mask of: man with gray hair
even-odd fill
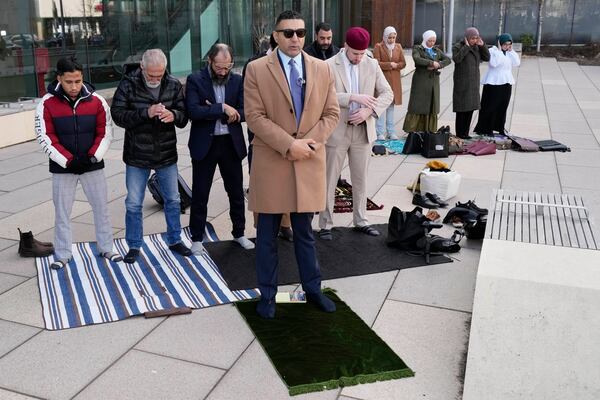
[[[176,137],[175,127],[184,128],[187,123],[183,87],[179,81],[166,73],[167,59],[161,49],[150,49],[143,54],[140,67],[123,77],[114,95],[111,110],[111,114],[116,125],[125,128],[123,160],[126,164],[126,178],[127,196],[125,202],[126,207],[125,236],[129,250],[123,261],[127,263],[134,263],[139,255],[143,242],[143,220],[142,207],[148,178],[151,171],[155,169],[164,203],[164,210],[167,227],[167,240],[170,250],[184,256],[190,256],[192,251],[181,242],[180,199],[178,189],[178,181]]]

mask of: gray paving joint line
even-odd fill
[[[75,399],[75,398],[91,385],[100,377],[117,363],[127,354],[132,350],[135,350],[135,346],[136,346],[153,332],[166,321],[169,317],[165,318],[149,331],[125,351],[116,359],[100,372],[86,384],[71,397],[71,400]]]
[[[135,351],[151,355],[169,359],[182,362],[201,366],[209,368],[216,369],[223,371],[228,371],[228,369],[207,364],[189,360],[176,357],[158,353],[138,348],[134,348],[129,351]]]
[[[46,398],[40,397],[26,393],[18,391],[1,386],[0,385],[0,389],[6,390],[7,391],[11,393],[13,393],[35,399],[42,400],[49,400]]]
[[[38,327],[33,327],[35,328],[39,330],[39,331],[34,334],[27,339],[10,350],[2,355],[0,359],[6,357],[6,356],[22,346],[30,341],[35,337],[45,331],[44,330]],[[26,326],[31,327],[30,325],[20,324]],[[17,322],[9,321],[7,322],[11,322],[15,323]]]
[[[376,314],[370,327],[372,329],[378,318],[382,308],[383,308],[383,305],[388,298],[400,274],[401,270],[397,270],[394,279],[393,279],[391,284],[389,287],[383,302],[379,308],[379,309]]]
[[[7,293],[12,290],[17,288],[22,285],[35,278],[37,281],[37,275],[33,277],[24,277],[25,278],[29,278],[21,282],[14,286],[9,288],[3,292],[0,292],[0,295],[2,295],[5,293]],[[23,277],[18,275],[7,273],[7,274],[16,276],[21,277]],[[4,273],[3,271],[2,273]]]
[[[576,96],[573,92],[573,91],[570,84],[565,75],[563,70],[559,65],[559,70],[567,86],[569,91],[573,97],[578,107],[581,112],[588,127],[593,134],[593,129],[583,111],[580,106]],[[594,87],[593,82],[591,82],[588,78],[588,85],[591,83]],[[583,71],[579,65],[578,64],[578,68],[582,71]],[[587,79],[587,74],[586,77]]]
[[[472,315],[472,312],[445,307],[419,303],[415,302],[408,301],[389,298],[387,301],[391,301],[395,302],[408,304],[420,306],[437,309],[465,314],[470,315]]]

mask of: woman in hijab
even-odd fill
[[[440,92],[439,77],[441,68],[449,65],[451,61],[439,48],[435,47],[436,37],[436,32],[429,30],[423,33],[423,40],[421,45],[414,45],[412,54],[415,65],[415,71],[413,75],[408,109],[408,113],[405,118],[403,128],[404,132],[430,131],[433,132],[437,131]]]
[[[394,27],[389,26],[384,29],[382,42],[376,44],[373,53],[374,58],[378,60],[385,77],[392,88],[394,95],[394,100],[385,113],[385,122],[383,114],[378,118],[376,124],[377,140],[385,140],[387,130],[387,138],[391,140],[399,139],[395,132],[394,115],[394,106],[402,104],[402,96],[401,71],[406,65],[403,49],[399,43],[396,43],[397,33]]]
[[[464,39],[455,44],[452,49],[452,58],[455,64],[453,76],[453,110],[456,114],[456,121],[455,126],[456,136],[460,138],[466,139],[470,138],[469,133],[473,111],[480,109],[480,96],[479,92],[480,82],[480,73],[479,68],[481,61],[490,61],[490,53],[479,35],[479,31],[474,26],[466,29]]]
[[[512,87],[514,80],[512,73],[512,68],[520,65],[520,59],[518,55],[512,48],[512,36],[506,32],[498,36],[497,47],[490,48],[490,58],[488,70],[482,82],[483,86],[481,101],[481,107],[477,124],[473,131],[481,135],[492,135],[494,130],[504,135],[505,131],[506,112],[511,98]]]

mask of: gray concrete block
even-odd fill
[[[9,274],[4,273],[0,273],[0,294],[1,294],[9,290],[27,280],[26,277]]]
[[[560,179],[564,188],[573,188],[595,190],[600,190],[600,181],[594,178],[600,175],[600,168],[589,168],[577,166],[559,165],[558,168]]]
[[[543,192],[554,193],[560,193],[561,187],[558,174],[544,174],[520,172],[506,171],[504,174],[501,189],[507,189],[523,191]]]
[[[536,154],[534,160],[530,153],[511,151],[505,152],[506,156],[504,171],[525,172],[544,174],[556,174],[556,161],[554,152],[540,153]]]
[[[114,399],[144,400],[149,399],[176,399],[180,400],[204,398],[225,372],[217,369],[144,352],[132,350],[127,353],[73,399],[79,400]]]
[[[12,289],[0,295],[0,319],[11,321],[35,327],[44,328],[44,324],[43,320],[39,289],[36,276]]]
[[[31,400],[35,399],[35,398],[14,392],[6,390],[0,388],[0,399],[5,400]]]
[[[11,213],[16,213],[20,211],[26,210],[49,200],[52,198],[52,182],[49,180],[44,180],[28,186],[12,191],[0,196],[0,211],[3,211]]]
[[[41,181],[50,179],[51,175],[47,165],[36,165],[29,168],[21,170],[8,174],[0,176],[0,191],[12,191]]]
[[[29,339],[40,331],[40,329],[7,321],[0,320],[0,337],[2,337],[2,341],[0,341],[0,357],[15,349],[24,342]],[[0,393],[0,399],[4,399],[1,392]]]
[[[116,361],[143,337],[160,323],[161,319],[133,318],[115,323],[95,325],[82,328],[42,332],[21,346],[0,359],[0,386],[36,396],[55,399],[70,399]],[[128,386],[124,386],[120,388],[123,390]]]
[[[18,255],[18,245],[15,243],[14,245],[5,249],[0,252],[0,272],[2,272],[14,275],[26,277],[32,277],[37,275],[37,271],[35,265],[35,258],[23,258]]]
[[[13,157],[8,159],[4,159],[0,161],[0,171],[2,171],[2,174],[8,174],[17,171],[27,169],[42,164],[48,166],[48,157],[40,151],[33,152],[26,152],[23,154],[19,154]],[[11,146],[14,147],[19,147],[17,146]]]
[[[250,343],[253,339],[253,335],[243,319],[232,304],[223,305],[196,310],[191,314],[182,316],[170,317],[158,328],[136,345],[136,349],[142,350],[170,357],[224,369],[229,369]],[[176,337],[176,342],[172,339]]]

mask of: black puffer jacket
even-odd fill
[[[180,82],[166,73],[161,82],[159,100],[155,99],[145,84],[141,69],[137,69],[130,74],[123,77],[114,95],[111,107],[111,114],[115,124],[126,129],[124,141],[123,160],[126,164],[141,168],[161,168],[177,162],[176,134],[175,127],[184,128],[187,123],[183,88]],[[158,117],[150,118],[148,114],[148,109],[151,105],[161,103],[176,116],[173,123],[162,123]]]

